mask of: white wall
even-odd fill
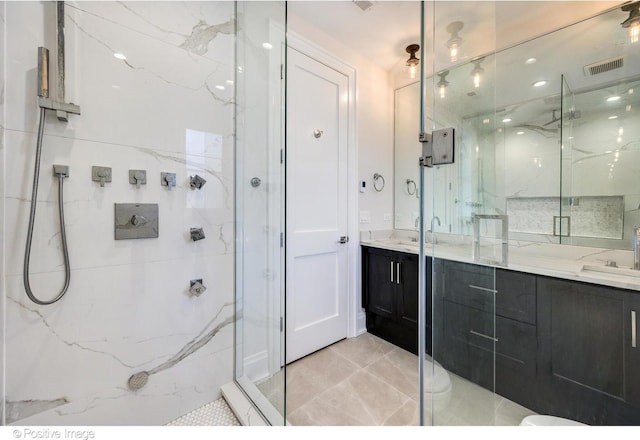
[[[28,425],[160,425],[219,397],[221,385],[233,379],[233,153],[234,149],[233,90],[225,81],[233,79],[233,2],[158,3],[70,2],[66,16],[67,99],[81,106],[82,114],[62,124],[50,113],[46,123],[30,281],[37,296],[50,299],[62,285],[62,265],[56,211],[57,196],[51,169],[53,163],[71,166],[64,193],[71,268],[71,285],[64,299],[51,306],[38,306],[27,299],[22,283],[22,265],[30,200],[38,114],[36,88],[37,46],[48,46],[55,60],[55,2],[8,2],[6,6],[5,94],[6,122],[3,170],[5,218],[3,253],[7,256],[0,272],[6,306],[5,325],[7,421]],[[158,203],[160,238],[154,239],[114,241],[114,202]],[[112,166],[114,180],[103,188],[91,180],[91,165]],[[133,392],[126,387],[131,374],[158,369],[143,389]],[[147,169],[147,184],[138,189],[128,182],[128,169]],[[170,192],[160,185],[160,172],[176,172],[178,185]],[[208,289],[200,298],[188,294],[189,281],[200,277]],[[189,176],[197,173],[208,181],[201,191],[189,189]],[[189,239],[189,227],[203,227],[207,238],[196,243]],[[127,55],[126,63],[113,57],[114,51]]]
[[[288,30],[296,33],[332,54],[340,60],[356,69],[356,106],[358,165],[359,181],[364,180],[368,183],[365,193],[359,193],[359,212],[369,212],[369,223],[360,223],[361,230],[393,229],[393,90],[388,72],[315,27],[295,14],[295,2],[289,4],[288,15]],[[380,193],[373,190],[373,176],[377,172],[385,178],[385,187]]]

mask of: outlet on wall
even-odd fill
[[[392,214],[390,213],[385,213],[384,216],[384,221],[391,221],[392,219]]]

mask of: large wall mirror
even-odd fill
[[[630,42],[627,30],[619,25],[629,15],[617,8],[582,22],[488,55],[467,59],[438,72],[431,80],[435,93],[426,100],[434,105],[435,129],[452,125],[456,130],[456,163],[437,170],[427,170],[426,191],[439,215],[436,222],[429,212],[425,213],[425,227],[441,233],[472,235],[472,214],[497,214],[509,216],[509,237],[514,240],[559,243],[617,249],[631,249],[631,228],[640,221],[640,42]],[[419,183],[419,84],[415,83],[395,90],[395,229],[417,230]],[[479,84],[473,82],[479,70]]]

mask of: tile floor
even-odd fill
[[[290,424],[301,426],[334,426],[415,425],[419,424],[418,361],[416,356],[366,332],[356,338],[346,339],[288,365],[287,370],[287,417]],[[452,393],[445,407],[436,406],[436,412],[427,418],[428,424],[452,426],[517,426],[524,417],[535,413],[451,373]]]
[[[173,421],[167,424],[167,426],[239,426],[240,424],[223,397],[180,417]]]

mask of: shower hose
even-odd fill
[[[65,273],[65,281],[62,289],[55,298],[45,301],[38,299],[33,293],[30,286],[29,276],[30,257],[36,209],[40,166],[43,136],[46,114],[46,109],[41,107],[37,141],[34,173],[32,193],[30,213],[23,269],[23,277],[25,290],[30,300],[39,305],[49,305],[58,301],[64,296],[68,289],[70,282],[70,267],[64,220],[63,193],[63,186],[64,176],[58,173],[58,191],[59,213],[62,247],[64,257]]]

